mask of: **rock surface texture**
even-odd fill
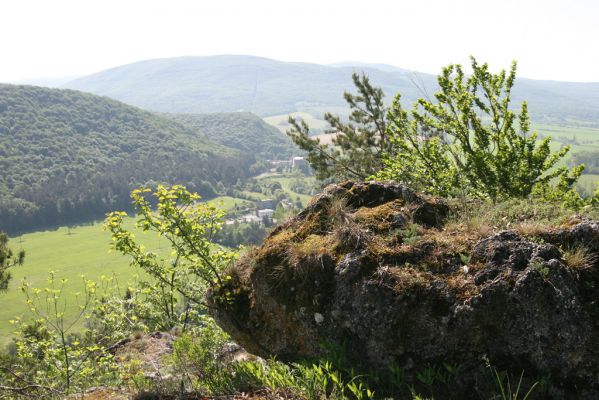
[[[441,200],[421,197],[404,186],[373,182],[347,183],[329,186],[299,215],[274,230],[261,246],[240,259],[232,273],[230,284],[222,290],[232,295],[232,300],[224,301],[222,295],[212,295],[213,313],[219,324],[249,352],[262,356],[274,355],[281,360],[296,360],[320,355],[323,342],[346,346],[353,355],[372,367],[383,368],[393,364],[409,371],[426,365],[452,363],[474,371],[486,360],[495,367],[546,377],[552,386],[548,396],[554,398],[599,398],[599,222],[580,219],[558,228],[536,229],[533,236],[511,230],[484,233],[455,230],[448,226],[450,208]],[[579,251],[576,265],[568,265],[566,251]]]

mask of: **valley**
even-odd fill
[[[66,319],[72,318],[77,312],[76,294],[81,292],[83,288],[82,276],[99,282],[109,279],[116,281],[122,290],[135,281],[137,276],[145,276],[142,270],[129,266],[130,259],[110,249],[110,233],[103,229],[104,221],[96,220],[88,223],[63,226],[49,230],[43,230],[10,237],[11,246],[15,251],[26,250],[26,260],[23,266],[15,267],[12,280],[6,292],[2,294],[4,307],[0,307],[0,349],[11,341],[13,327],[10,321],[18,316],[27,317],[29,313],[25,297],[19,288],[24,278],[34,287],[42,289],[46,286],[49,271],[53,271],[57,279],[67,279],[64,286]],[[262,218],[249,222],[244,222],[244,215],[256,216],[257,202],[274,196],[273,191],[268,189],[274,184],[282,190],[278,193],[280,198],[287,198],[291,204],[299,200],[304,207],[312,196],[292,190],[300,183],[311,188],[314,184],[313,178],[295,174],[281,174],[272,172],[255,180],[251,187],[238,193],[244,197],[218,196],[208,201],[227,212],[224,220],[232,223],[236,220],[240,220],[241,228],[248,225],[263,225]],[[135,227],[136,219],[131,216],[126,219],[125,227],[133,232],[148,250],[167,257],[171,251],[166,240],[154,234],[146,233]],[[265,233],[263,227],[258,233],[257,239],[261,241]],[[279,218],[286,218],[285,213],[280,213]],[[280,201],[274,201],[274,209]]]
[[[512,103],[529,100],[531,129],[553,141],[540,151],[530,132],[526,111],[515,125],[508,101],[497,106],[505,76],[480,74],[474,88],[460,94],[433,76],[386,65],[362,63],[318,64],[280,61],[259,57],[227,55],[146,60],[109,69],[66,82],[60,89],[0,83],[0,231],[8,232],[8,246],[0,247],[0,284],[9,283],[0,294],[0,377],[9,377],[16,386],[33,370],[69,395],[93,385],[169,393],[217,396],[250,392],[303,400],[317,398],[354,399],[377,398],[369,388],[420,400],[418,393],[445,393],[455,378],[479,380],[491,370],[500,386],[511,365],[521,354],[491,339],[480,348],[479,328],[490,338],[495,331],[507,338],[533,318],[541,333],[555,339],[546,351],[562,346],[587,354],[586,342],[559,338],[577,323],[560,321],[573,315],[558,286],[590,310],[597,285],[595,232],[599,200],[599,84],[518,79]],[[405,109],[420,96],[429,100],[439,88],[447,92],[436,100],[456,97],[461,108],[428,105],[427,115],[387,107],[399,89]],[[86,278],[99,283],[91,311],[79,308]],[[488,107],[481,101],[463,102],[488,81],[497,85]],[[24,280],[41,300],[35,322],[21,287]],[[558,379],[594,385],[586,374],[566,370]],[[435,366],[445,351],[436,334],[443,331],[455,352]],[[584,163],[589,167],[574,186],[566,171]],[[479,364],[485,348],[493,348],[497,357],[482,370]],[[241,363],[227,360],[229,348],[251,356]],[[547,305],[559,304],[554,320],[544,328]],[[325,382],[320,397],[309,393],[312,378]],[[323,116],[326,111],[339,116],[333,134]],[[547,372],[544,364],[534,358],[527,373]],[[494,314],[500,315],[502,328],[517,319],[519,326],[502,330],[494,325]],[[473,323],[470,336],[459,333],[465,320]],[[577,308],[577,320],[589,325],[593,320]],[[423,350],[427,341],[441,344],[430,355]],[[380,375],[360,374],[361,367],[375,367]],[[497,264],[503,250],[511,254],[508,262]],[[531,288],[532,297],[517,291],[521,284]],[[462,336],[475,356],[460,349]],[[357,346],[346,361],[346,343]],[[47,289],[50,273],[59,290]],[[417,377],[407,384],[402,381],[404,372]],[[402,339],[411,349],[395,352]],[[557,154],[566,145],[572,149],[564,158]],[[25,251],[24,265],[16,264],[19,252]],[[131,198],[143,204],[136,215]],[[493,380],[484,393],[497,393]],[[16,364],[23,375],[7,373]],[[149,233],[135,225],[140,217]],[[165,348],[159,351],[144,346],[148,343]],[[544,377],[533,375],[532,388]],[[167,387],[173,375],[179,387]],[[56,311],[56,321],[43,318]],[[72,331],[63,329],[77,319]],[[471,319],[471,308],[481,315]],[[321,347],[330,341],[336,348]]]

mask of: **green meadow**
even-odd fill
[[[13,327],[9,321],[18,316],[25,318],[31,315],[25,301],[25,296],[20,289],[24,278],[33,287],[42,289],[47,287],[49,272],[54,271],[56,280],[67,279],[64,286],[65,314],[67,319],[75,315],[78,307],[76,294],[84,289],[82,276],[99,282],[106,278],[116,279],[121,288],[143,272],[130,266],[128,257],[110,250],[111,237],[109,232],[103,230],[103,221],[97,221],[89,224],[72,227],[62,227],[54,230],[40,231],[10,238],[9,246],[16,251],[24,249],[26,253],[24,265],[12,269],[13,278],[7,291],[0,293],[1,304],[0,313],[0,348],[9,342]],[[165,254],[170,252],[167,240],[154,233],[141,231],[135,227],[135,218],[129,217],[124,220],[124,226],[133,232],[138,240],[145,245],[147,250]],[[244,200],[223,196],[213,200],[214,204],[228,210]]]
[[[76,294],[83,291],[83,277],[99,282],[109,278],[117,281],[120,287],[124,287],[127,283],[135,280],[143,272],[129,265],[129,258],[110,250],[111,237],[109,232],[103,230],[103,221],[97,221],[89,224],[30,233],[10,238],[9,246],[15,251],[24,249],[26,253],[24,265],[12,269],[13,278],[7,290],[0,293],[0,302],[4,306],[0,308],[0,349],[9,343],[14,328],[10,321],[16,317],[29,318],[31,314],[26,303],[26,299],[20,287],[24,279],[33,287],[42,289],[47,287],[49,272],[54,271],[56,280],[65,279],[64,292],[66,319],[73,318],[78,309]],[[135,227],[135,218],[127,217],[124,222],[124,226],[135,233],[137,239],[146,246],[147,251],[155,251],[166,255],[170,251],[167,240],[153,233],[141,231]],[[210,201],[222,208],[227,210],[248,201],[228,196],[220,196]],[[278,176],[264,179],[280,181],[285,191],[294,199],[299,196],[305,205],[311,196],[298,194],[288,189],[292,179]],[[256,199],[269,197],[261,193],[248,192],[244,193]]]
[[[0,308],[0,346],[9,342],[13,327],[9,321],[17,316],[26,318],[31,315],[25,301],[25,296],[19,288],[24,278],[33,287],[42,289],[46,287],[49,271],[53,271],[57,280],[66,279],[64,290],[66,305],[65,313],[67,320],[75,314],[78,306],[74,294],[83,290],[82,275],[89,279],[99,281],[104,277],[115,277],[122,285],[132,280],[140,271],[130,267],[128,258],[110,250],[110,233],[103,230],[103,222],[98,221],[91,224],[69,228],[64,227],[54,230],[24,234],[10,239],[9,245],[14,250],[24,249],[26,253],[25,262],[22,266],[13,268],[13,278],[7,291],[0,293],[0,297],[3,307]],[[146,233],[134,228],[134,218],[130,217],[125,220],[125,227],[133,230],[136,236],[149,250],[168,251],[166,240],[152,233]]]
[[[555,150],[565,145],[569,145],[572,149],[560,163],[562,165],[569,165],[569,161],[573,154],[583,151],[599,151],[599,129],[582,127],[571,127],[547,125],[538,125],[533,125],[533,129],[543,136],[548,136],[552,138],[552,149]],[[585,193],[590,194],[599,186],[599,175],[595,174],[582,174],[577,186],[577,188]]]

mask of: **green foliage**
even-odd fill
[[[18,318],[11,321],[17,329],[14,345],[15,351],[14,359],[3,369],[4,375],[0,374],[12,390],[24,395],[41,392],[48,397],[69,395],[93,384],[112,383],[116,377],[117,369],[112,360],[112,356],[106,352],[105,341],[92,330],[87,330],[84,335],[77,333],[75,329],[79,322],[91,318],[90,312],[96,301],[97,283],[83,279],[85,290],[76,298],[79,314],[71,319],[65,318],[66,304],[64,290],[65,280],[57,281],[53,273],[49,274],[47,289],[42,290],[33,288],[25,280],[22,286],[32,317],[29,321]]]
[[[189,332],[177,338],[173,345],[173,351],[167,361],[178,378],[182,382],[184,391],[196,393],[219,394],[232,392],[231,376],[227,376],[226,365],[218,360],[225,346],[230,340],[227,334],[216,325],[213,319],[204,315],[200,320],[200,324]]]
[[[384,95],[382,89],[372,86],[367,76],[354,73],[352,79],[358,93],[354,94],[345,91],[344,98],[351,111],[348,123],[343,122],[340,117],[327,112],[324,117],[330,127],[327,132],[336,134],[332,145],[322,144],[318,138],[314,139],[310,137],[310,128],[304,120],[298,121],[290,115],[289,120],[291,128],[287,133],[298,147],[307,152],[306,158],[316,173],[317,178],[322,180],[365,179],[369,176],[374,174],[382,168],[383,155],[391,156],[394,152],[387,133],[386,109],[383,101]]]
[[[204,298],[207,289],[222,284],[228,277],[223,276],[221,271],[235,259],[236,254],[212,243],[211,238],[221,229],[224,212],[212,204],[199,202],[200,196],[186,190],[183,186],[176,185],[171,187],[159,186],[153,193],[151,189],[137,189],[132,192],[133,205],[139,216],[137,226],[144,230],[157,232],[168,241],[173,251],[170,258],[165,258],[154,252],[147,252],[143,246],[135,241],[134,235],[123,227],[124,212],[113,212],[106,218],[106,228],[112,233],[113,249],[131,257],[131,264],[139,267],[167,288],[171,294],[170,301],[175,301],[173,292],[178,292],[185,300],[200,306],[205,305]],[[147,195],[151,195],[157,203],[155,213]]]
[[[272,359],[265,363],[250,361],[241,362],[232,366],[233,375],[242,379],[235,383],[241,387],[251,383],[255,387],[265,387],[272,393],[289,393],[299,398],[340,400],[351,399],[374,399],[374,391],[370,389],[365,379],[357,375],[349,379],[344,378],[340,372],[334,368],[330,362],[322,360],[312,363],[301,364],[297,363],[289,365],[281,363]]]
[[[539,382],[535,382],[535,383],[531,385],[527,392],[520,397],[520,393],[521,389],[524,390],[521,386],[522,386],[522,381],[524,374],[524,372],[521,373],[519,380],[515,388],[513,388],[508,374],[498,372],[496,368],[492,368],[496,378],[497,385],[501,395],[501,400],[525,400],[529,399],[535,388]]]
[[[138,224],[141,229],[157,232],[171,244],[173,251],[169,259],[152,252],[146,252],[143,246],[135,241],[134,235],[123,227],[124,212],[114,212],[107,217],[106,228],[112,232],[113,248],[133,258],[131,263],[147,272],[153,281],[141,281],[136,285],[128,285],[123,294],[114,281],[108,280],[103,287],[92,281],[84,280],[84,294],[75,297],[79,313],[71,319],[66,318],[65,280],[57,282],[51,273],[46,290],[35,289],[24,283],[23,289],[33,317],[29,322],[17,318],[14,322],[18,328],[15,340],[15,355],[6,370],[11,377],[9,390],[38,390],[49,396],[60,396],[81,391],[93,385],[108,382],[115,384],[128,379],[137,382],[136,372],[127,373],[129,365],[115,362],[109,349],[134,332],[147,332],[151,330],[166,330],[175,326],[182,327],[183,333],[191,325],[208,327],[201,334],[201,348],[221,348],[223,343],[211,320],[201,316],[205,309],[204,295],[207,288],[223,284],[227,278],[222,275],[222,269],[234,259],[235,254],[212,244],[209,238],[220,229],[223,212],[211,204],[201,203],[199,195],[191,193],[181,186],[167,188],[160,186],[153,192],[149,189],[139,189],[132,192],[134,205],[139,214]],[[155,198],[157,212],[152,211],[149,194]],[[85,321],[85,329],[81,332],[81,321]],[[210,371],[209,377],[218,377]]]
[[[435,96],[436,102],[420,99],[410,114],[402,108],[399,94],[395,98],[388,117],[391,141],[398,150],[396,155],[390,154],[386,160],[386,167],[376,175],[378,179],[391,179],[411,184],[435,194],[446,195],[466,195],[500,200],[508,198],[524,198],[532,194],[553,200],[560,199],[572,203],[576,193],[573,188],[584,167],[576,167],[570,170],[565,167],[556,167],[557,162],[570,150],[567,146],[556,152],[550,151],[550,138],[538,139],[536,132],[530,133],[527,104],[523,102],[518,115],[510,108],[511,94],[516,76],[516,62],[507,73],[504,69],[495,75],[490,72],[487,64],[480,65],[471,58],[472,75],[466,77],[461,65],[448,65],[438,78],[440,90]]]
[[[18,254],[19,255],[14,256],[12,250],[7,246],[8,242],[8,236],[4,232],[0,232],[0,291],[7,289],[11,276],[9,269],[17,265],[22,265],[25,257],[25,253],[22,249]]]
[[[160,116],[105,98],[79,92],[26,86],[0,85],[0,218],[3,230],[10,233],[38,227],[62,225],[100,218],[113,209],[129,209],[129,191],[141,185],[156,186],[155,182],[182,183],[206,197],[214,196],[214,187],[220,182],[229,185],[248,176],[249,166],[255,162],[252,155],[242,154],[211,141],[194,129]]]
[[[165,114],[166,117],[182,123],[195,129],[205,135],[208,139],[227,147],[238,150],[244,154],[251,154],[264,159],[278,159],[290,157],[293,153],[294,147],[291,141],[277,129],[265,122],[255,115],[245,112],[238,112],[234,113],[194,114]]]

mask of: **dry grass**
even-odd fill
[[[323,273],[326,268],[326,264],[330,264],[330,249],[335,246],[333,235],[324,236],[314,235],[310,235],[302,241],[294,243],[289,243],[286,249],[286,256],[283,263],[274,266],[267,272],[276,289],[280,289],[292,283],[301,285],[318,278]]]
[[[394,286],[394,290],[399,293],[413,290],[417,290],[425,287],[433,280],[429,273],[420,270],[409,266],[403,266],[401,267],[388,267],[382,268],[379,272],[382,277],[388,277],[392,279]]]
[[[565,263],[569,268],[574,269],[587,269],[593,267],[593,266],[597,260],[597,255],[593,253],[587,248],[583,246],[579,246],[574,248],[568,249],[563,252],[563,259]]]
[[[443,229],[447,234],[454,236],[460,236],[477,239],[485,238],[492,235],[497,231],[496,227],[492,226],[487,218],[479,215],[465,215],[463,219],[461,214],[460,216],[455,216],[446,223]]]
[[[398,216],[403,216],[403,220],[407,222],[411,220],[411,218],[407,209],[401,200],[396,200],[372,208],[364,207],[360,208],[354,213],[354,217],[357,222],[367,227],[373,231],[383,233],[392,229],[392,225],[398,225],[392,223],[393,219]]]
[[[515,224],[514,230],[521,235],[527,237],[536,237],[542,234],[547,232],[547,227],[543,224],[539,222],[535,221],[526,221],[518,223],[516,226]]]
[[[333,230],[335,230],[351,222],[352,217],[351,216],[352,209],[348,206],[347,199],[343,197],[335,197],[331,199],[330,206],[328,209],[328,216],[330,225]]]

